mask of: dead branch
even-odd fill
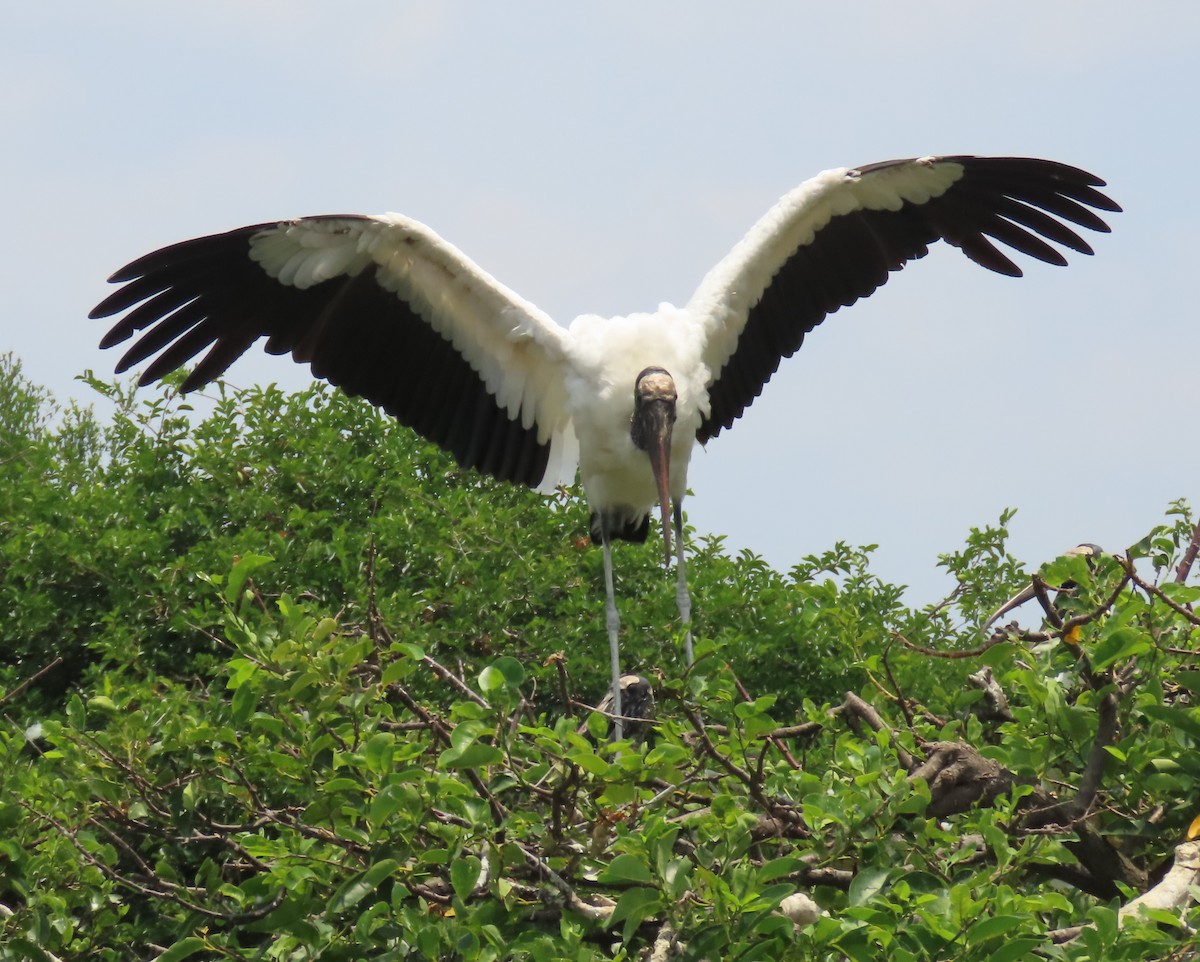
[[[542,878],[549,882],[554,891],[568,908],[593,921],[606,922],[615,911],[616,903],[609,899],[603,898],[603,904],[595,905],[583,900],[565,880],[549,866],[547,862],[533,853],[518,841],[517,846],[522,853],[528,865]]]
[[[0,697],[0,706],[19,695],[46,674],[55,668],[63,662],[62,656],[58,656],[40,669],[34,674],[4,695]]]
[[[928,746],[929,754],[926,760],[909,771],[909,779],[924,779],[930,787],[931,800],[927,808],[928,815],[938,817],[959,813],[977,804],[990,805],[996,798],[1011,791],[1016,782],[1012,773],[964,742],[935,742]]]
[[[1200,839],[1186,842],[1176,846],[1173,866],[1158,883],[1120,908],[1118,912],[1118,925],[1123,926],[1127,919],[1138,916],[1143,908],[1170,912],[1177,911],[1196,899],[1195,887],[1200,880]],[[1078,937],[1087,925],[1077,925],[1048,932],[1047,937],[1056,944],[1068,942]]]
[[[975,658],[980,656],[996,645],[1012,640],[1009,632],[1003,629],[996,632],[982,645],[974,649],[945,651],[929,648],[915,644],[896,631],[892,636],[905,647],[917,653],[930,657],[951,660]]]
[[[843,716],[851,728],[859,735],[862,731],[857,722],[864,722],[875,732],[887,730],[893,737],[892,742],[901,765],[907,770],[911,770],[914,763],[912,756],[896,740],[894,730],[887,725],[874,707],[853,692],[846,692],[843,704],[831,710],[830,714]]]
[[[978,713],[980,718],[986,721],[1010,721],[1014,720],[1007,697],[1000,685],[996,680],[990,666],[984,666],[978,671],[968,676],[969,681],[984,692],[985,709]]]
[[[1200,626],[1200,616],[1169,598],[1158,586],[1141,578],[1133,568],[1132,561],[1126,558],[1122,560],[1126,570],[1127,579],[1144,591],[1166,604],[1171,610],[1180,615],[1194,625]]]
[[[1188,545],[1175,573],[1175,582],[1182,585],[1187,579],[1200,550],[1200,521],[1198,521],[1194,528]]]
[[[1173,866],[1157,885],[1132,900],[1118,912],[1119,921],[1139,914],[1142,908],[1172,911],[1180,908],[1196,898],[1193,888],[1200,879],[1200,840],[1186,841],[1176,847]]]
[[[668,962],[677,946],[674,928],[669,921],[664,921],[660,929],[648,958],[648,962]]]

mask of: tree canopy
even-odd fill
[[[964,960],[1197,958],[1199,765],[1197,520],[1181,501],[1138,544],[1027,566],[1006,551],[1007,513],[940,559],[957,586],[943,603],[916,609],[870,571],[870,548],[839,544],[783,573],[710,537],[690,544],[698,663],[685,671],[671,581],[654,546],[619,548],[624,661],[653,688],[655,711],[614,744],[599,704],[607,682],[599,552],[590,549],[578,490],[549,498],[482,480],[365,405],[319,385],[300,393],[225,387],[201,401],[87,378],[117,409],[104,425],[78,405],[60,409],[6,357],[0,369],[0,959],[581,959]],[[1018,624],[988,625],[988,616],[1026,585],[1036,589]],[[1166,452],[1146,470],[1170,470]]]

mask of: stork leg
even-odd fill
[[[694,660],[692,635],[690,626],[691,622],[691,603],[686,574],[683,523],[681,503],[677,501],[674,505],[673,518],[676,538],[677,579],[676,590],[676,601],[681,621],[685,628],[685,650],[686,664],[690,669]]]
[[[621,690],[620,684],[619,631],[620,620],[616,606],[613,574],[611,540],[606,522],[602,519],[601,538],[602,542],[606,596],[606,624],[610,649],[610,655],[612,678],[612,711],[615,716],[613,732],[615,741],[620,741],[623,736]]]

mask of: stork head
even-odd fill
[[[631,439],[634,445],[648,454],[660,500],[665,554],[665,564],[669,566],[672,552],[670,516],[670,454],[673,424],[676,418],[677,389],[669,372],[659,367],[648,367],[638,375],[634,387],[634,411],[631,421]]]

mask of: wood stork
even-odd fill
[[[1032,582],[1012,596],[985,620],[980,630],[985,633],[1003,616],[1037,596],[1037,585]],[[1104,553],[1099,545],[1092,543],[1082,543],[1062,553],[1062,557],[1084,557],[1090,569],[1095,569],[1098,557]],[[1072,580],[1068,580],[1056,589],[1056,599],[1062,595],[1070,595],[1079,585]]]
[[[1054,244],[1088,255],[1092,249],[1069,224],[1097,231],[1110,229],[1094,210],[1121,210],[1098,189],[1105,181],[1074,167],[1040,159],[949,156],[900,160],[826,171],[787,193],[705,277],[687,305],[620,317],[580,316],[566,329],[487,274],[426,226],[402,215],[323,215],[256,225],[178,243],[139,258],[109,278],[123,286],[91,311],[92,318],[127,312],[100,342],[107,348],[143,332],[117,364],[118,373],[153,357],[139,383],[153,382],[208,349],[183,384],[185,392],[211,382],[261,337],[268,353],[287,354],[351,395],[361,395],[452,454],[459,464],[507,481],[549,489],[580,474],[590,506],[592,537],[602,543],[614,712],[621,715],[618,626],[611,558],[612,540],[644,541],[652,508],[660,506],[667,567],[674,524],[678,606],[685,628],[691,624],[680,514],[691,451],[734,423],[779,366],[827,315],[869,294],[941,238],[990,270],[1017,277],[1023,272],[993,241],[1053,265],[1067,262]]]

